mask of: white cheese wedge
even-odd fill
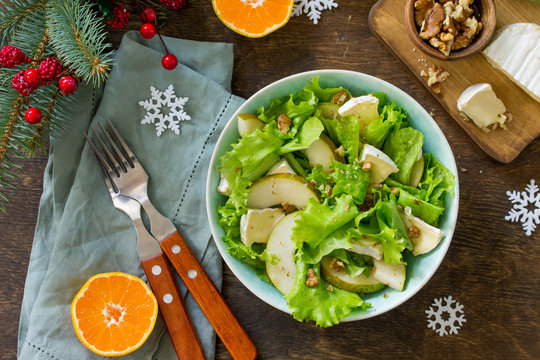
[[[278,174],[282,173],[289,174],[296,174],[296,173],[290,166],[287,160],[286,159],[282,159],[277,163],[268,171],[266,175]]]
[[[413,246],[413,254],[415,256],[427,253],[436,248],[443,236],[443,231],[428,224],[419,218],[412,215],[411,207],[406,207],[400,214],[404,222],[409,230],[414,225],[419,232],[419,236],[410,238]]]
[[[352,98],[343,104],[338,110],[339,116],[351,116],[371,118],[375,119],[378,115],[378,105],[379,103],[378,98],[371,94],[368,95]]]
[[[217,188],[218,193],[223,194],[221,195],[229,196],[230,194],[230,186],[227,180],[221,175],[220,181]]]
[[[504,27],[496,31],[490,44],[482,52],[493,66],[502,71],[521,87],[535,99],[540,102],[540,25],[532,23],[516,23]]]
[[[371,163],[370,176],[370,183],[374,184],[378,183],[382,183],[390,174],[395,173],[399,171],[398,167],[390,157],[380,150],[373,146],[368,144],[364,144],[362,155],[360,161],[361,163],[366,164],[367,162]]]
[[[271,232],[278,221],[286,215],[281,209],[268,208],[259,210],[249,209],[246,214],[241,216],[240,223],[240,229],[241,241],[248,247],[255,243],[266,243]]]
[[[488,131],[489,127],[497,123],[503,125],[508,118],[505,114],[507,110],[505,106],[500,99],[497,98],[490,84],[484,83],[472,85],[465,89],[458,99],[457,104],[458,109],[474,122],[479,128]]]
[[[238,130],[239,134],[243,137],[248,135],[257,129],[263,128],[265,124],[254,114],[248,113],[238,114],[237,120]]]

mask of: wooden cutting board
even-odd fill
[[[404,19],[405,0],[381,0],[371,8],[369,19],[370,28],[395,54],[433,95],[481,149],[494,159],[503,163],[508,163],[515,159],[525,147],[540,135],[540,103],[536,101],[503,74],[491,66],[481,53],[465,59],[454,61],[444,61],[433,58],[416,49],[408,35]],[[498,96],[513,115],[513,121],[507,124],[508,130],[498,129],[487,134],[475,126],[473,122],[464,120],[457,108],[456,102],[461,93],[469,86],[477,83],[490,83]],[[497,29],[506,25],[519,22],[540,22],[540,7],[527,0],[497,0],[496,4],[497,20]],[[442,84],[442,92],[438,95],[434,94],[424,78],[420,76],[420,72],[427,69],[431,65],[436,65],[443,68],[451,74]]]

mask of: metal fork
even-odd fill
[[[184,303],[169,266],[168,262],[155,238],[146,230],[141,218],[141,206],[137,201],[122,195],[118,192],[100,161],[94,145],[88,137],[87,138],[97,159],[114,206],[130,217],[134,225],[137,236],[137,243],[136,248],[149,283],[156,297],[173,345],[177,354],[180,359],[185,358],[203,360],[205,359],[203,350]]]
[[[144,169],[111,122],[107,120],[111,132],[107,131],[101,124],[99,125],[105,137],[105,141],[92,129],[102,148],[101,152],[87,137],[98,160],[102,165],[112,184],[116,188],[118,193],[135,200],[142,205],[150,222],[150,231],[154,238],[158,241],[161,248],[199,306],[234,359],[241,360],[251,360],[256,358],[257,351],[255,346],[196,257],[191,250],[185,240],[170,220],[159,213],[152,204],[147,195],[148,176]]]

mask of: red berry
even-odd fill
[[[40,73],[37,69],[31,68],[30,68],[25,71],[24,75],[24,79],[28,84],[33,85],[31,86],[38,85],[41,81],[41,77]]]
[[[59,86],[60,90],[66,94],[70,94],[74,92],[77,88],[77,82],[73,77],[68,75],[61,78],[59,82]]]
[[[26,121],[30,124],[36,124],[40,122],[42,117],[41,112],[39,109],[35,108],[29,108],[25,113],[25,117]]]
[[[162,59],[162,65],[165,69],[170,70],[171,70],[175,69],[178,63],[177,57],[171,54],[166,54]]]
[[[156,32],[155,26],[153,24],[149,23],[146,23],[142,25],[140,29],[140,32],[143,38],[148,39],[150,39],[155,36]]]
[[[160,0],[160,2],[164,4],[168,9],[173,10],[178,10],[186,6],[186,0]]]
[[[12,68],[24,62],[28,63],[32,60],[26,56],[20,49],[10,45],[5,45],[0,51],[0,65],[7,68]]]
[[[113,8],[113,19],[108,20],[109,25],[113,28],[119,29],[124,28],[127,26],[129,19],[130,14],[126,9],[124,5],[120,4]]]
[[[154,9],[150,7],[146,7],[141,13],[141,17],[143,21],[147,23],[151,23],[155,21],[156,17],[156,12]]]
[[[12,87],[20,94],[24,96],[26,96],[30,94],[34,91],[37,86],[34,86],[25,81],[25,71],[21,70],[13,77],[12,82]]]
[[[38,70],[41,76],[43,83],[49,84],[53,81],[57,79],[58,75],[64,70],[56,58],[52,57],[48,57],[42,61],[39,66]]]

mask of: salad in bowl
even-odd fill
[[[380,314],[403,302],[419,290],[435,272],[448,248],[457,216],[457,185],[454,159],[447,143],[437,126],[419,105],[398,89],[382,81],[363,74],[344,71],[320,71],[300,74],[280,82],[262,90],[243,105],[226,127],[214,151],[207,184],[207,204],[212,231],[220,252],[231,269],[246,286],[262,299],[282,310],[289,312],[299,321],[313,321],[321,327],[333,326],[343,320],[355,320]]]

